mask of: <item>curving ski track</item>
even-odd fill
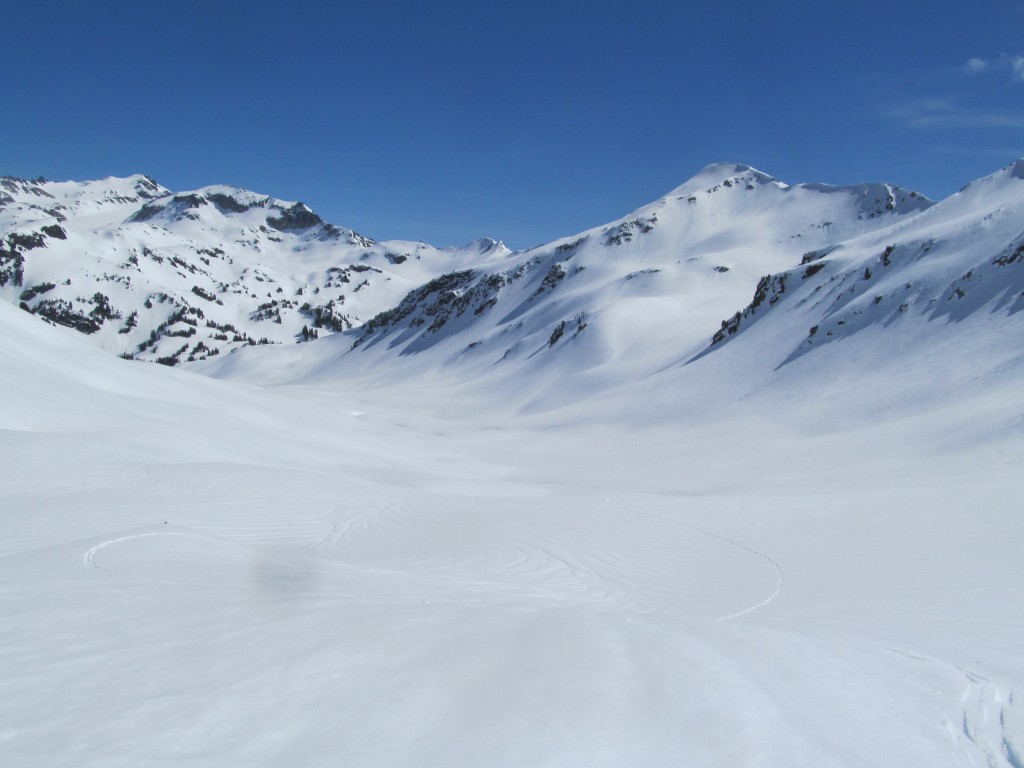
[[[769,563],[775,571],[777,576],[775,590],[763,600],[738,612],[718,617],[717,621],[726,621],[749,614],[768,605],[780,595],[784,588],[785,576],[781,567],[777,561],[766,553],[754,549],[724,536],[710,532],[697,526],[674,519],[650,513],[641,512],[641,514],[688,528],[703,535],[720,541],[747,552],[763,559]],[[622,511],[631,512],[627,508],[615,507]]]
[[[105,541],[99,544],[94,546],[85,552],[83,558],[84,565],[100,570],[106,570],[96,563],[95,558],[96,554],[103,549],[109,546],[126,541],[141,538],[160,536],[178,536],[198,538],[202,538],[189,533],[168,531],[155,532],[136,534],[121,537]]]
[[[726,543],[764,559],[776,570],[776,588],[767,598],[756,604],[735,613],[718,617],[718,621],[725,621],[751,613],[769,604],[783,592],[785,578],[783,570],[777,561],[769,555],[728,538],[705,530],[687,523],[675,522],[702,534]]]

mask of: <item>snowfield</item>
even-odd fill
[[[800,265],[803,249],[769,248],[788,287],[774,303],[770,291],[720,344],[710,345],[732,284],[701,305],[682,266],[680,282],[614,297],[623,269],[603,250],[579,254],[593,277],[548,309],[524,307],[519,356],[467,359],[459,352],[478,336],[490,350],[505,316],[539,287],[509,282],[491,311],[438,330],[438,342],[412,349],[408,325],[380,326],[386,342],[353,346],[359,328],[305,344],[251,347],[178,369],[119,359],[87,337],[0,301],[0,761],[27,768],[59,766],[724,766],[1024,766],[1024,363],[1021,264],[1012,258],[1024,200],[1020,163],[944,202],[901,213],[884,229],[852,227],[834,251]],[[548,343],[550,321],[588,309],[588,328]],[[651,322],[666,296],[677,296],[687,327]],[[734,225],[730,275],[744,271],[741,227]],[[805,187],[786,195],[837,195]],[[889,296],[908,281],[907,302]],[[915,244],[930,240],[934,264]],[[754,292],[756,261],[743,301]]]

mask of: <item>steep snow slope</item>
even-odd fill
[[[787,360],[871,327],[899,325],[918,327],[922,318],[938,329],[982,311],[995,315],[993,323],[1024,308],[1024,163],[1020,161],[972,184],[918,217],[807,255],[800,266],[763,278],[750,305],[722,324],[712,343],[724,342],[758,322],[771,316],[776,335],[770,343],[778,350],[788,348]],[[797,337],[782,341],[780,333],[794,334],[795,324]]]
[[[328,224],[307,207],[225,185],[174,194],[144,176],[81,183],[0,178],[0,295],[39,316],[86,333],[98,346],[123,355],[173,364],[228,352],[241,346],[263,343],[294,343],[354,326],[398,300],[406,291],[443,271],[505,255],[509,249],[494,240],[480,240],[459,250],[442,251],[422,243],[392,242],[379,244],[352,231]]]

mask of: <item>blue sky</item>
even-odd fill
[[[491,235],[519,249],[604,223],[658,198],[711,162],[740,160],[789,182],[852,183],[885,179],[939,198],[1024,154],[1024,0],[857,2],[535,2],[234,2],[94,2],[6,3],[0,132],[0,174],[80,179],[145,172],[175,191],[224,182],[307,203],[327,219],[375,238],[421,239],[444,247]]]

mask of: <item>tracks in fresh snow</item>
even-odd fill
[[[737,612],[717,617],[717,621],[726,621],[744,616],[768,605],[778,597],[784,589],[785,575],[779,563],[769,555],[732,539],[712,532],[683,521],[648,512],[637,513],[681,526],[749,553],[766,561],[774,570],[776,574],[776,583],[774,591],[761,601]],[[622,507],[615,507],[627,513],[632,511]]]
[[[161,536],[173,536],[201,538],[189,533],[169,531],[157,531],[152,532],[128,535],[108,540],[94,546],[85,552],[83,559],[84,565],[93,568],[101,570],[105,570],[96,563],[96,554],[103,549],[112,545],[131,540],[142,538]]]
[[[998,684],[975,673],[960,669],[967,682],[961,701],[962,715],[958,724],[947,723],[955,740],[965,740],[972,753],[980,752],[985,761],[983,765],[992,768],[1024,768],[1024,752],[1012,731],[1017,723],[1011,724],[1017,715],[1014,708],[1014,693],[1012,689]]]
[[[734,613],[718,617],[718,621],[724,621],[740,617],[753,612],[767,605],[777,598],[783,590],[785,579],[784,573],[780,565],[775,559],[765,553],[759,551],[733,540],[700,528],[691,524],[679,522],[679,524],[705,535],[731,545],[763,559],[773,567],[776,573],[776,586],[774,591],[763,600],[749,607]]]
[[[83,552],[83,565],[101,571],[150,569],[149,562],[163,578],[177,579],[176,569],[184,566],[189,579],[212,575],[222,579],[244,567],[258,574],[273,566],[324,574],[341,570],[387,581],[389,594],[403,588],[432,600],[453,597],[483,601],[513,597],[529,600],[645,603],[685,602],[687,611],[724,621],[740,618],[767,606],[782,593],[785,577],[780,564],[772,556],[731,538],[656,511],[629,509],[606,501],[607,506],[633,519],[657,521],[657,527],[629,525],[627,534],[610,541],[605,535],[594,535],[574,513],[563,518],[520,506],[513,499],[467,516],[434,503],[412,505],[409,497],[381,499],[343,516],[339,507],[318,522],[321,530],[291,554],[261,547],[252,549],[220,536],[177,530],[145,530],[103,540]],[[759,568],[750,568],[748,555],[765,561],[775,573],[774,589],[762,599],[721,616],[724,600],[731,609],[744,604],[763,577]],[[159,548],[160,558],[148,562],[147,555],[131,552],[108,563],[100,555],[116,545],[149,541]],[[664,524],[683,527],[699,535],[695,549],[686,556],[664,536]],[[702,539],[718,542],[728,548],[720,554],[697,543]],[[181,546],[161,545],[156,537],[176,537]],[[214,544],[229,547],[219,554],[208,548]]]

